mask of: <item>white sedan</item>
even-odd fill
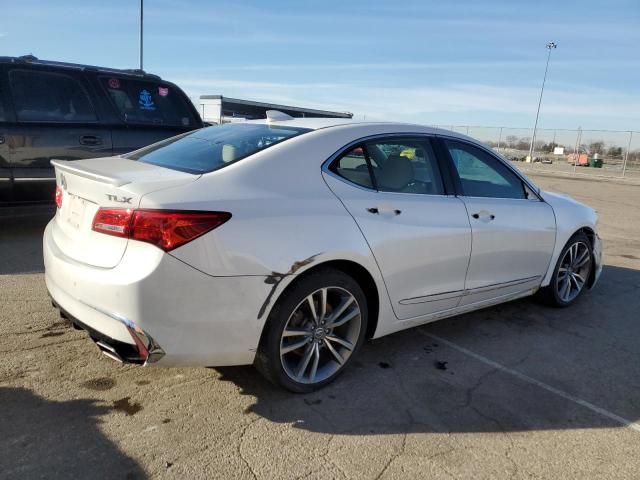
[[[212,127],[174,137],[124,156],[76,161],[55,161],[58,211],[44,232],[45,279],[53,302],[74,325],[87,331],[103,352],[118,361],[159,366],[213,366],[254,364],[272,381],[294,392],[309,392],[331,382],[347,366],[364,341],[428,322],[537,293],[548,304],[567,307],[596,282],[601,270],[601,250],[595,210],[562,195],[542,191],[499,155],[473,139],[448,131],[410,124],[358,122],[340,119],[294,119],[278,112],[269,112],[268,120]]]

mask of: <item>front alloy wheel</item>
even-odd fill
[[[558,297],[565,303],[570,303],[580,294],[584,287],[591,269],[591,252],[589,247],[584,241],[575,241],[565,252],[561,260],[556,277],[555,286]]]
[[[580,232],[572,236],[563,249],[557,262],[550,284],[539,291],[538,298],[548,305],[559,307],[565,307],[573,303],[580,296],[588,282],[593,266],[593,256],[590,241],[584,233]]]

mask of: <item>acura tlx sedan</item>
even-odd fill
[[[213,366],[253,364],[272,381],[294,392],[308,392],[328,384],[344,370],[366,339],[380,337],[407,328],[533,294],[553,306],[566,307],[597,282],[602,266],[596,211],[565,196],[542,191],[498,154],[472,139],[453,132],[409,124],[359,122],[341,119],[295,119],[271,110],[266,120],[212,127],[175,137],[120,157],[55,162],[57,212],[44,233],[46,283],[54,304],[77,327],[85,330],[105,354],[122,362],[162,366]]]

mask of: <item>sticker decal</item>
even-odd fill
[[[144,110],[153,111],[156,109],[151,93],[148,90],[144,89],[139,92],[139,101],[138,101],[140,109]]]
[[[159,96],[164,97],[168,96],[169,92],[169,88],[167,87],[158,87],[158,92]]]
[[[108,81],[109,88],[114,89],[119,89],[120,87],[120,80],[116,78],[110,78]]]

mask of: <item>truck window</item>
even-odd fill
[[[6,121],[5,110],[3,103],[2,91],[0,88],[0,122]]]
[[[97,118],[89,97],[80,83],[74,78],[65,74],[27,70],[10,70],[9,75],[9,83],[18,121],[31,122],[95,122]]]
[[[107,91],[112,102],[123,120],[128,123],[133,124],[191,127],[196,127],[197,125],[181,91],[174,87],[155,82],[143,80],[134,80],[116,77],[102,77],[101,81]]]

